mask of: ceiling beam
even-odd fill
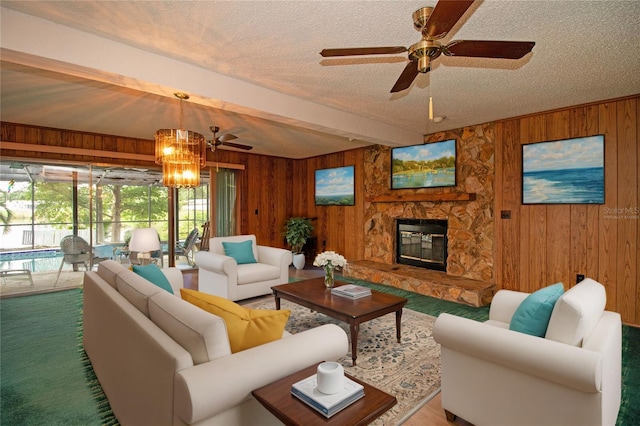
[[[191,94],[190,102],[294,126],[373,143],[394,146],[400,146],[423,143],[423,137],[421,133],[385,124],[381,122],[277,92],[269,89],[170,58],[5,8],[1,8],[1,20],[2,60],[44,69],[91,80],[171,98],[176,90]]]

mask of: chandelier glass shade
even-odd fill
[[[161,129],[155,132],[155,154],[156,163],[162,165],[163,173],[163,185],[168,187],[183,188],[188,188],[200,186],[200,169],[205,166],[206,158],[206,142],[204,136],[195,132],[183,129]]]
[[[175,96],[181,100],[180,107],[180,129],[161,129],[155,132],[155,162],[162,165],[163,173],[163,185],[167,187],[180,188],[192,188],[200,185],[200,169],[206,165],[206,140],[202,134],[184,129],[182,123],[182,100],[190,97],[185,94],[176,92]]]

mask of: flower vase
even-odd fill
[[[325,278],[324,282],[326,288],[330,289],[334,287],[334,272],[335,268],[331,267],[325,267]]]

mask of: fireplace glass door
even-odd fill
[[[437,270],[446,270],[447,238],[447,225],[446,221],[404,219],[397,222],[398,229],[397,250],[397,263],[407,264]]]

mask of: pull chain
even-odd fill
[[[429,82],[429,120],[432,121],[434,116],[433,113],[433,106],[432,91],[432,87],[433,83],[432,72],[429,77],[430,81]]]
[[[429,120],[432,121],[433,121],[433,103],[431,95],[429,98]]]

